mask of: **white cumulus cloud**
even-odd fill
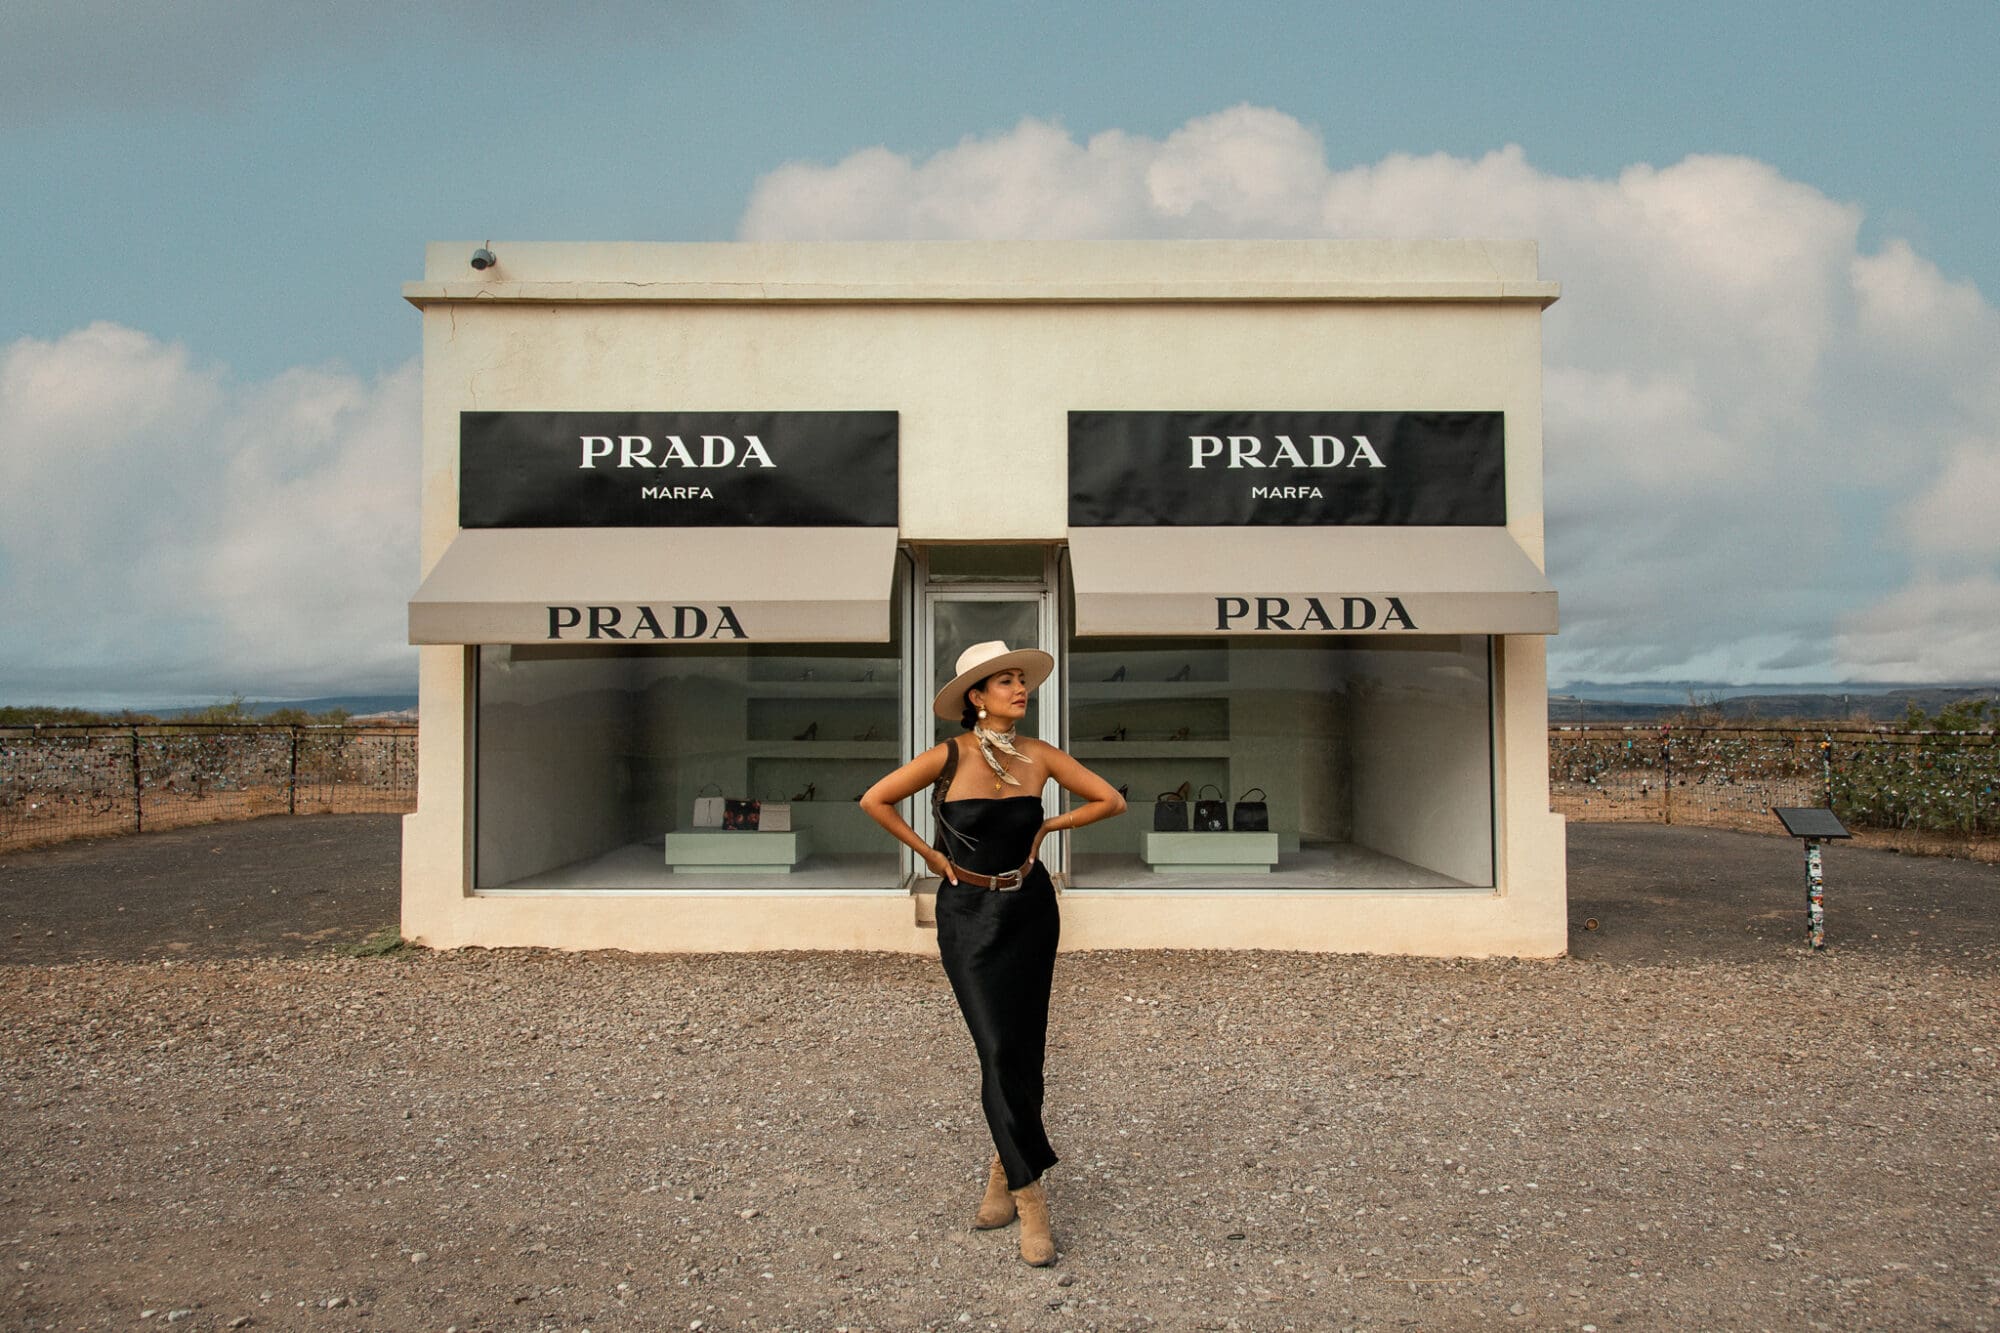
[[[13,627],[0,641],[0,699],[22,702],[211,700],[237,691],[258,698],[409,689],[415,656],[403,642],[404,607],[416,577],[419,373],[414,362],[373,382],[338,370],[294,369],[262,383],[234,384],[222,368],[196,365],[185,348],[115,324],[97,323],[50,341],[24,338],[0,348],[0,585]]]
[[[1609,180],[1544,173],[1512,146],[1472,159],[1435,154],[1336,167],[1318,133],[1280,110],[1243,105],[1193,120],[1160,139],[1108,130],[1080,142],[1058,125],[1033,119],[918,160],[873,146],[832,164],[789,163],[759,181],[739,223],[744,239],[1283,237],[1529,237],[1541,243],[1542,271],[1565,285],[1545,321],[1548,563],[1564,602],[1564,630],[1552,647],[1553,678],[1942,679],[2000,678],[1993,636],[1961,630],[2000,576],[1990,511],[2000,479],[2000,314],[1972,285],[1951,281],[1902,240],[1862,250],[1861,211],[1752,158],[1696,155],[1670,165],[1634,164]]]

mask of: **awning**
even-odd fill
[[[420,644],[595,642],[884,642],[890,638],[896,529],[871,528],[741,528],[467,529],[456,536],[409,604],[409,642]]]
[[[1556,592],[1505,528],[1377,526],[1319,527],[1076,527],[1069,530],[1077,634],[1089,636],[1312,633],[1383,634],[1551,634],[1557,629]]]

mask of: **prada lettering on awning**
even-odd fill
[[[418,644],[813,642],[884,642],[890,638],[895,528],[677,529],[468,529],[456,536],[409,604],[409,639]]]
[[[1504,527],[1180,528],[1071,528],[1069,535],[1079,635],[1553,634],[1557,627],[1556,591]]]

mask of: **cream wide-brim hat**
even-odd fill
[[[961,721],[968,690],[986,678],[1012,668],[1022,669],[1031,690],[1039,687],[1053,672],[1054,660],[1050,654],[1040,649],[1009,650],[1003,641],[990,641],[971,646],[961,653],[956,663],[956,676],[939,690],[934,698],[933,711],[937,717],[954,722]]]

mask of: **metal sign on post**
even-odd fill
[[[1809,944],[1815,951],[1824,949],[1823,887],[1820,844],[1823,840],[1851,838],[1851,834],[1830,809],[1815,807],[1801,808],[1774,808],[1773,813],[1780,819],[1789,835],[1803,839],[1806,856],[1806,880],[1808,899],[1807,919]]]

